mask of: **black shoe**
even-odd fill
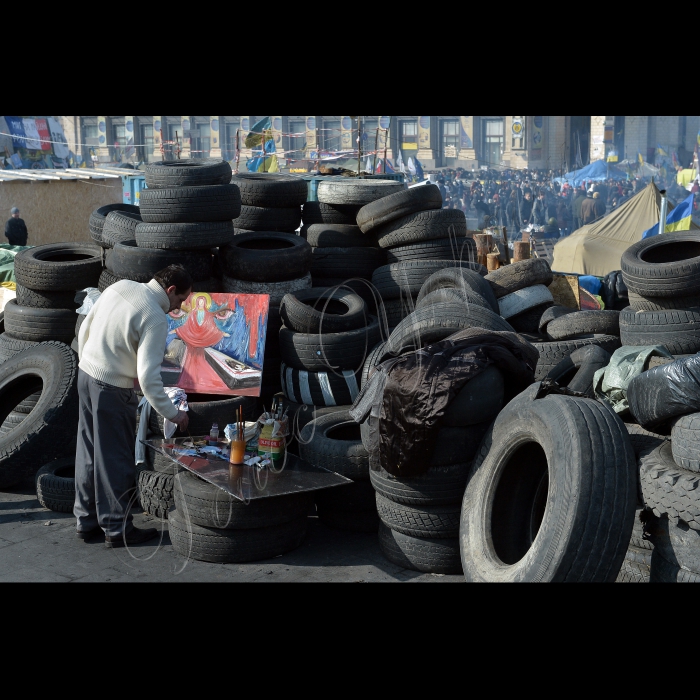
[[[106,547],[111,548],[121,547],[125,546],[125,539],[127,545],[136,545],[151,540],[158,536],[159,532],[156,528],[151,528],[141,529],[134,527],[126,534],[126,537],[122,534],[113,537],[108,535],[105,536],[105,543]]]
[[[89,530],[83,531],[76,531],[77,538],[81,539],[86,542],[95,539],[99,535],[103,534],[102,528],[98,526]]]

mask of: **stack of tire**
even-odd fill
[[[177,429],[173,437],[198,436],[208,435],[213,423],[218,423],[221,436],[225,426],[236,422],[241,407],[245,421],[255,421],[259,417],[260,411],[259,401],[256,397],[199,394],[191,393],[188,397],[188,410],[189,423],[188,430],[183,432]],[[144,512],[165,520],[169,509],[174,505],[174,477],[180,470],[172,460],[147,446],[147,461],[138,466],[136,478],[139,500]],[[164,434],[164,418],[152,408],[150,412],[148,434],[149,438],[162,438]]]
[[[279,334],[281,359],[280,378],[284,395],[289,402],[317,408],[351,405],[358,395],[362,369],[368,351],[378,343],[381,337],[378,318],[367,313],[366,304],[359,295],[341,288],[314,288],[303,292],[292,292],[283,298],[279,311],[284,322]]]
[[[233,220],[237,218],[241,208],[239,187],[231,183],[231,168],[227,161],[216,159],[203,159],[151,163],[146,166],[145,175],[147,187],[141,194],[139,212],[115,211],[107,215],[101,234],[101,245],[112,248],[106,253],[106,269],[102,274],[99,286],[100,291],[122,278],[140,282],[148,282],[156,272],[172,264],[182,264],[194,279],[193,291],[214,292],[221,291],[221,284],[214,274],[212,250],[233,240],[234,235]]]
[[[228,495],[219,488],[202,480],[190,472],[183,470],[174,477],[173,488],[175,508],[168,512],[169,534],[174,550],[185,558],[218,563],[238,563],[271,559],[298,547],[306,534],[311,498],[309,493],[292,494],[252,500],[245,502]]]
[[[358,213],[357,222],[362,232],[372,236],[380,248],[386,251],[387,262],[391,264],[435,260],[471,263],[475,262],[476,249],[473,239],[467,237],[467,224],[465,215],[459,210],[442,209],[442,198],[437,186],[431,184],[398,192],[364,206]],[[415,307],[415,297],[383,299],[390,330]]]
[[[479,446],[492,421],[504,406],[504,378],[496,367],[491,366],[469,381],[450,404],[442,421],[435,450],[430,465],[424,474],[411,478],[393,476],[381,467],[370,471],[370,480],[376,492],[376,503],[381,523],[379,533],[380,548],[388,560],[403,568],[439,574],[462,574],[458,535],[462,499],[473,460],[478,452]],[[363,423],[361,429],[365,447],[370,448],[368,424]]]
[[[306,424],[299,435],[299,453],[301,458],[315,466],[335,472],[352,480],[352,484],[335,487],[315,492],[316,511],[320,521],[334,529],[357,532],[377,532],[379,522],[373,489],[370,483],[368,454],[362,443],[359,425],[352,420],[348,412],[349,406],[324,415],[320,415]]]
[[[319,182],[317,193],[318,202],[307,202],[304,206],[302,235],[306,235],[314,248],[313,252],[312,275],[314,287],[333,287],[344,284],[361,296],[370,306],[370,310],[374,313],[374,298],[368,284],[374,270],[386,263],[385,253],[377,245],[373,237],[366,237],[357,225],[357,216],[363,207],[387,196],[404,190],[404,184],[390,180],[370,179],[365,180],[337,177]]]
[[[269,407],[271,397],[280,390],[279,377],[280,364],[279,331],[281,324],[278,305],[286,292],[311,288],[311,252],[308,245],[294,234],[301,221],[301,206],[306,199],[308,186],[305,181],[293,176],[271,173],[243,173],[232,176],[231,182],[239,188],[241,197],[241,213],[236,221],[235,238],[218,249],[216,264],[222,275],[222,290],[227,293],[254,294],[266,294],[270,296],[263,372],[262,401]]]
[[[672,356],[700,352],[700,231],[686,231],[660,235],[642,240],[628,248],[622,255],[621,266],[623,279],[628,289],[630,306],[620,313],[620,332],[623,345],[640,346],[664,345]]]

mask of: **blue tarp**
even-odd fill
[[[611,178],[618,180],[627,180],[627,174],[608,163],[602,160],[598,160],[579,170],[566,173],[562,178],[555,178],[555,181],[561,184],[567,182],[576,187],[587,181],[602,181]]]

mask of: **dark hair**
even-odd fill
[[[157,272],[153,275],[154,279],[166,290],[170,287],[174,285],[178,294],[182,294],[191,289],[193,282],[192,278],[182,264],[173,264]]]

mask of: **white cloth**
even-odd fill
[[[187,394],[183,389],[176,387],[165,388],[165,392],[176,408],[183,411],[188,411]],[[177,425],[166,418],[164,421],[164,436],[167,438],[171,438],[177,429]]]
[[[137,377],[141,389],[151,405],[165,418],[173,419],[177,414],[177,410],[164,392],[161,371],[168,329],[167,316],[170,304],[167,293],[155,279],[146,284],[125,280],[121,280],[105,290],[87,315],[79,331],[79,368],[95,379],[120,388],[132,388]]]
[[[25,142],[25,148],[29,150],[41,150],[40,136],[37,127],[35,119],[23,118],[22,122],[25,134],[27,138]]]
[[[57,158],[68,158],[70,154],[70,151],[61,125],[52,117],[48,117],[47,120],[48,125],[51,136],[51,140],[55,142],[52,144],[54,153]]]
[[[98,288],[89,287],[82,290],[87,293],[80,308],[76,310],[76,314],[87,315],[99,298],[101,293]]]

